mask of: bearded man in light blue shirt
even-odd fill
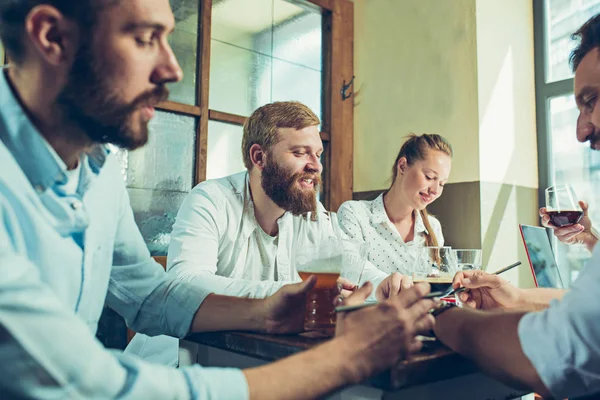
[[[573,226],[556,234],[559,238],[580,240],[592,250],[592,257],[580,273],[570,290],[539,288],[520,290],[498,276],[478,271],[459,272],[454,281],[454,287],[464,286],[470,291],[460,294],[461,300],[467,305],[480,310],[450,309],[438,315],[435,330],[438,337],[451,348],[473,359],[491,375],[516,387],[526,387],[548,398],[569,398],[592,395],[594,399],[600,397],[600,308],[597,303],[600,287],[600,248],[594,245],[597,240],[590,230],[591,224]],[[600,150],[600,14],[596,14],[573,35],[580,42],[570,57],[575,74],[574,93],[579,112],[577,123],[577,138],[581,143],[589,142],[593,150]],[[580,239],[573,237],[583,233]]]
[[[339,317],[335,338],[319,347],[266,366],[246,370],[191,367],[176,369],[145,363],[135,357],[105,350],[94,336],[104,301],[122,315],[132,329],[151,335],[166,334],[181,338],[191,331],[224,330],[252,330],[275,333],[295,332],[301,329],[306,295],[316,280],[285,286],[268,299],[254,300],[214,295],[199,280],[187,283],[169,276],[153,261],[134,222],[128,196],[115,159],[104,144],[111,143],[133,150],[148,141],[148,125],[156,105],[168,95],[164,84],[180,80],[183,74],[166,39],[175,26],[168,0],[13,0],[0,2],[0,35],[12,65],[0,71],[0,398],[198,399],[203,398],[316,398],[344,385],[357,383],[420,348],[417,333],[432,328],[433,320],[427,312],[434,304],[421,298],[430,289],[421,284],[387,300],[385,304]],[[348,303],[363,301],[373,288],[368,283],[348,299]],[[270,385],[285,380],[287,385]]]

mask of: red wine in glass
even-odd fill
[[[583,216],[583,211],[571,210],[567,211],[547,211],[550,218],[550,222],[557,227],[561,227],[578,223]]]
[[[573,189],[568,185],[564,185],[560,186],[555,186],[547,188],[545,192],[547,213],[550,219],[550,223],[557,227],[561,227],[578,223],[584,215],[583,211],[578,203],[578,199]]]

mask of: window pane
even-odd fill
[[[209,107],[216,110],[244,116],[249,116],[256,108],[269,102],[271,97],[271,58],[264,55],[224,43],[211,40],[211,61]]]
[[[152,255],[166,255],[173,222],[183,199],[192,186],[194,166],[196,121],[191,117],[158,111],[150,124],[149,140],[147,145],[135,151],[118,150],[117,157],[120,161],[123,175],[127,185],[136,222]]]
[[[570,37],[585,21],[600,11],[600,0],[546,0],[546,47],[547,61],[546,70],[547,81],[550,82],[569,78],[573,76],[568,61],[569,55],[576,43]]]
[[[274,0],[274,7],[273,52],[273,57],[320,71],[322,68],[322,15],[320,10],[313,7],[303,6],[299,4],[293,4],[284,0]]]
[[[321,114],[322,26],[322,17],[321,10],[313,5],[299,1],[273,0],[225,0],[214,3],[213,8],[211,52],[211,73],[209,103],[211,109],[244,116],[248,116],[257,108],[272,101],[297,100],[305,103],[319,115]]]
[[[208,130],[209,131],[207,149],[208,147],[207,166],[207,179],[212,179],[219,178],[245,170],[245,168],[242,157],[241,145],[242,141],[243,130],[241,126],[214,121],[209,121]]]
[[[194,105],[196,104],[197,84],[197,48],[199,17],[199,0],[195,0],[177,1],[171,0],[171,4],[175,16],[176,24],[175,30],[169,37],[169,41],[184,73],[182,81],[169,85],[171,94],[168,100]]]
[[[225,43],[244,49],[249,50],[270,56],[272,45],[272,0],[223,0],[213,2],[211,28],[212,33],[211,37],[213,41]]]
[[[321,91],[321,72],[316,70],[294,64],[284,61],[273,59],[273,78],[272,101],[279,101],[294,100],[302,102],[310,108],[317,116],[321,116],[321,100],[322,96]]]
[[[4,60],[5,56],[4,49],[1,41],[0,43],[0,65],[4,65]]]
[[[554,184],[571,184],[579,198],[591,204],[600,204],[600,191],[593,188],[600,188],[600,153],[590,149],[589,145],[579,143],[576,139],[576,122],[578,113],[573,94],[562,96],[550,99],[551,146],[552,150],[552,177]],[[558,264],[560,268],[563,281],[568,285],[572,283],[590,255],[585,246],[573,245],[565,245],[554,239]],[[600,220],[600,207],[590,207],[590,218],[595,222]]]

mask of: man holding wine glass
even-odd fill
[[[436,311],[435,333],[440,340],[456,351],[472,359],[491,375],[515,387],[526,388],[552,398],[569,398],[600,394],[600,309],[596,304],[600,286],[600,248],[595,248],[598,238],[593,230],[586,203],[580,201],[569,187],[553,187],[546,190],[546,207],[539,209],[543,225],[552,228],[561,242],[585,244],[592,253],[592,257],[569,290],[540,288],[532,289],[520,289],[499,277],[480,271],[461,271],[454,277],[453,287],[465,286],[468,290],[458,295],[466,307],[462,309],[450,307]],[[600,107],[597,102],[600,97],[600,13],[586,22],[572,37],[579,41],[570,58],[575,73],[574,91],[579,113],[577,124],[577,139],[581,142],[590,142],[592,150],[600,150]]]
[[[553,230],[555,235],[560,242],[567,244],[580,244],[585,245],[590,252],[592,251],[598,241],[598,234],[592,228],[592,222],[588,215],[588,204],[583,201],[578,201],[578,210],[575,210],[575,213],[580,215],[579,219],[575,222],[565,221],[567,223],[561,223],[554,218],[552,214],[559,211],[549,211],[548,206],[548,199],[546,202],[547,206],[540,208],[539,213],[542,225]]]

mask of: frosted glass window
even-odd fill
[[[271,0],[224,0],[213,3],[212,35],[211,48],[211,74],[209,104],[211,109],[244,116],[248,116],[258,107],[274,101],[297,100],[307,104],[317,115],[321,115],[322,81],[322,15],[320,9],[310,4],[299,1]]]
[[[169,100],[192,105],[196,105],[197,93],[197,73],[199,10],[199,0],[171,0],[171,5],[175,18],[176,23],[174,32],[169,37],[169,42],[176,56],[184,74],[183,79],[179,82],[167,85],[171,92]]]
[[[243,116],[248,116],[257,108],[271,101],[271,69],[272,59],[264,55],[225,43],[212,40],[211,45],[211,68],[210,79],[209,108]]]
[[[211,26],[211,37],[213,41],[229,44],[239,48],[249,50],[266,55],[271,55],[272,41],[271,31],[272,25],[272,13],[273,7],[272,0],[222,0],[213,2]]]
[[[150,124],[149,140],[147,145],[135,151],[118,150],[116,155],[121,165],[121,171],[126,182],[136,222],[152,255],[166,255],[172,227],[178,210],[187,192],[192,188],[195,152],[196,119],[193,117],[158,111]]]
[[[273,29],[273,57],[292,63],[311,68],[318,71],[322,70],[322,15],[320,11],[307,5],[297,4],[293,4],[284,0],[274,0],[274,16],[281,16],[275,21]]]
[[[212,179],[219,178],[233,174],[242,171],[246,169],[243,162],[241,147],[243,131],[241,126],[214,121],[209,121],[208,131],[209,129],[207,151],[207,179]]]
[[[273,62],[272,85],[272,101],[283,101],[292,100],[299,101],[309,107],[317,116],[321,116],[321,101],[322,97],[321,88],[321,72],[316,70],[288,62],[275,59]]]

